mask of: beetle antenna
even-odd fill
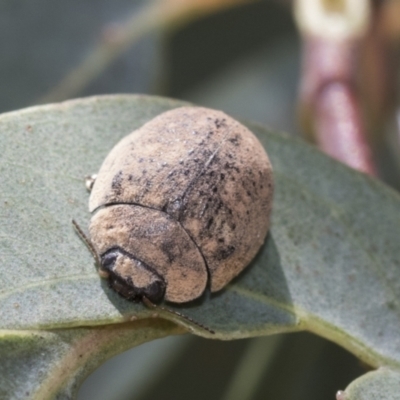
[[[101,266],[101,262],[100,257],[89,238],[87,236],[83,231],[76,221],[72,218],[72,223],[74,227],[76,232],[80,238],[85,244],[89,250],[95,260],[96,265],[101,273],[102,271]]]
[[[190,322],[203,329],[211,333],[211,334],[215,334],[215,331],[196,321],[190,317],[187,316],[179,312],[160,305],[157,305],[151,302],[147,297],[143,296],[142,299],[143,303],[149,308],[155,309],[158,308],[162,310],[178,316],[179,317]]]

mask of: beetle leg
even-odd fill
[[[143,295],[142,300],[142,301],[145,305],[145,306],[149,308],[154,309],[158,308],[162,310],[178,316],[179,317],[190,322],[203,329],[211,333],[211,334],[215,334],[215,331],[198,322],[187,316],[177,311],[152,303],[149,299],[144,296]]]
[[[103,278],[108,278],[109,275],[107,271],[102,268],[100,257],[89,238],[87,236],[75,220],[71,220],[76,232],[80,238],[86,245],[95,260],[96,265],[99,275]]]

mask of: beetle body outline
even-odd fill
[[[202,296],[208,283],[212,292],[219,291],[248,265],[264,242],[269,226],[273,189],[272,168],[264,149],[256,137],[240,123],[220,111],[197,107],[182,107],[161,114],[124,138],[113,148],[103,163],[93,185],[89,201],[89,209],[93,214],[89,228],[91,241],[101,260],[100,270],[104,276],[108,275],[111,286],[126,299],[139,300],[144,297],[155,303],[163,299],[176,303],[184,303]]]

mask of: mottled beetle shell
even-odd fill
[[[273,191],[272,169],[268,158],[261,144],[249,130],[238,122],[220,111],[197,107],[182,107],[161,114],[120,141],[107,156],[99,172],[90,197],[89,206],[91,212],[95,212],[90,225],[90,235],[95,248],[102,258],[111,249],[119,249],[118,257],[113,259],[113,267],[124,280],[131,282],[140,295],[142,289],[156,281],[165,286],[165,300],[180,303],[195,299],[203,293],[209,279],[212,292],[220,290],[247,266],[260,248],[268,231]]]

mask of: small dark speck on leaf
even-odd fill
[[[388,301],[387,304],[388,308],[392,310],[396,309],[396,306],[394,301]]]

